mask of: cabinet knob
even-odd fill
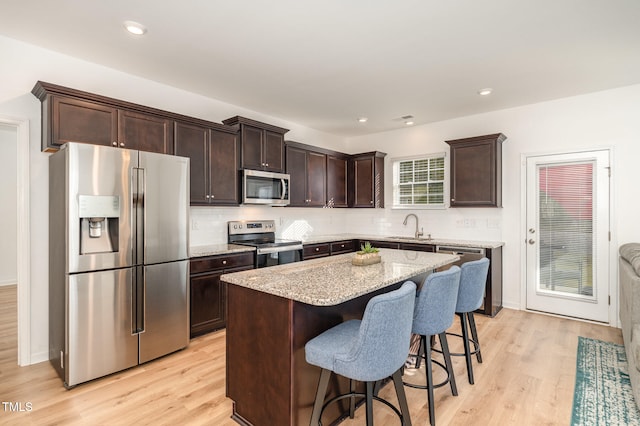
[[[453,202],[456,200],[453,198],[450,200]]]
[[[117,147],[118,145],[119,144],[115,141],[113,141],[112,144],[112,146]]]
[[[265,163],[265,166],[267,167],[270,165],[267,163]]]
[[[316,246],[315,251],[319,251],[319,247],[317,247]]]
[[[346,246],[343,244],[341,244],[341,248],[344,248]]]
[[[208,199],[211,197],[208,195],[206,195],[205,198]]]
[[[211,195],[212,200],[214,198],[216,197],[213,195]]]
[[[222,262],[223,265],[226,265],[227,263],[226,259],[225,261],[224,259]]]
[[[375,202],[372,200],[371,199],[370,204],[373,204]]]

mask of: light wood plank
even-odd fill
[[[0,288],[0,395],[2,401],[32,403],[33,411],[20,413],[6,412],[0,405],[0,424],[63,424],[67,425],[108,424],[135,425],[154,424],[236,425],[230,418],[233,403],[225,397],[225,330],[194,338],[187,349],[140,366],[66,390],[48,362],[25,367],[17,367],[16,286],[6,286]],[[503,309],[494,319],[476,315],[484,362],[480,364],[474,361],[475,385],[469,385],[463,357],[453,357],[459,396],[452,396],[448,387],[435,389],[436,419],[442,425],[495,424],[510,425],[568,424],[571,416],[578,335],[622,344],[620,329],[566,319],[507,309]],[[428,424],[426,391],[405,388],[410,407],[413,425]],[[393,425],[399,423],[392,412],[381,404],[376,404],[375,413],[376,424]],[[364,425],[364,410],[359,409],[354,420],[345,420],[344,425]],[[380,391],[380,396],[396,402],[393,386],[387,385]],[[461,351],[461,341],[452,337],[449,341],[453,351]],[[457,321],[452,331],[458,331]]]

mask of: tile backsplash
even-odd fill
[[[419,219],[419,227],[423,229],[424,235],[431,234],[433,238],[439,238],[490,241],[502,241],[502,209],[461,209],[427,210],[359,209],[338,209],[250,206],[238,207],[191,207],[191,222],[190,245],[194,246],[223,243],[227,243],[227,222],[234,220],[275,220],[277,237],[307,241],[311,236],[340,234],[347,233],[413,237],[415,230],[415,218],[410,218],[406,226],[402,223],[408,213],[415,213]]]

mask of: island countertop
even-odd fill
[[[459,260],[459,255],[388,249],[380,249],[382,261],[377,264],[362,266],[351,265],[352,253],[263,268],[221,275],[221,281],[315,306],[329,306],[336,305],[449,264]]]

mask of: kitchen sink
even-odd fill
[[[407,236],[387,236],[383,238],[395,240],[420,241],[430,241],[433,239],[431,238],[418,238]]]

